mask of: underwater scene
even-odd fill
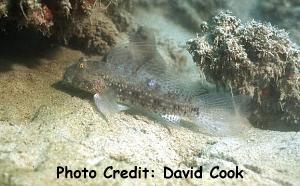
[[[300,185],[300,13],[300,0],[105,0],[0,0],[0,186],[97,185],[293,185]]]

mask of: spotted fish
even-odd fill
[[[188,80],[182,78],[180,74],[170,70],[155,46],[155,44],[147,42],[129,42],[118,46],[114,48],[101,60],[91,60],[81,61],[71,66],[66,70],[63,81],[68,84],[76,88],[92,93],[94,97],[95,104],[99,110],[105,117],[128,109],[132,107],[144,110],[148,112],[160,114],[165,119],[171,122],[178,122],[182,119],[189,120],[210,131],[221,131],[228,130],[226,126],[231,124],[234,107],[231,95],[215,93],[211,93],[206,89]]]

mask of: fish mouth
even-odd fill
[[[62,82],[62,83],[67,84],[71,84],[72,82],[73,77],[70,77],[69,73],[66,72],[64,75]]]
[[[76,68],[74,64],[70,66],[66,69],[66,70],[64,74],[62,82],[65,84],[72,84],[74,78],[76,73],[75,70]]]

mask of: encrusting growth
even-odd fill
[[[296,0],[266,0],[262,1],[258,1],[255,6],[252,12],[252,15],[257,18],[272,22],[272,23],[277,25],[287,30],[290,34],[291,38],[293,38],[295,43],[296,42],[299,46],[300,42],[300,22],[298,21],[300,17],[300,11],[299,7],[300,5],[300,1]]]
[[[225,88],[231,86],[236,94],[249,95],[252,97],[252,101],[251,114],[249,118],[252,123],[260,127],[271,128],[280,126],[282,128],[288,126],[288,129],[300,130],[300,79],[299,75],[300,65],[300,51],[297,45],[290,41],[288,35],[284,30],[280,30],[271,25],[253,21],[248,22],[244,24],[229,12],[221,12],[209,21],[202,24],[201,31],[197,37],[188,41],[188,50],[192,55],[194,61],[205,74],[209,81],[214,82],[219,87]]]
[[[49,37],[54,41],[60,43],[67,44],[73,47],[78,48],[86,52],[92,53],[103,54],[109,50],[117,42],[120,32],[125,32],[130,25],[130,16],[124,13],[121,14],[123,11],[120,4],[115,1],[105,0],[101,1],[97,0],[80,0],[76,1],[66,0],[18,0],[14,1],[4,0],[0,0],[0,36],[3,35],[18,33],[29,30],[32,35],[36,34],[40,34],[44,36]],[[120,22],[122,19],[122,25]]]

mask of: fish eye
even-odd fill
[[[84,69],[86,69],[86,64],[83,63],[79,63],[78,67],[79,65],[79,68],[83,70]]]

